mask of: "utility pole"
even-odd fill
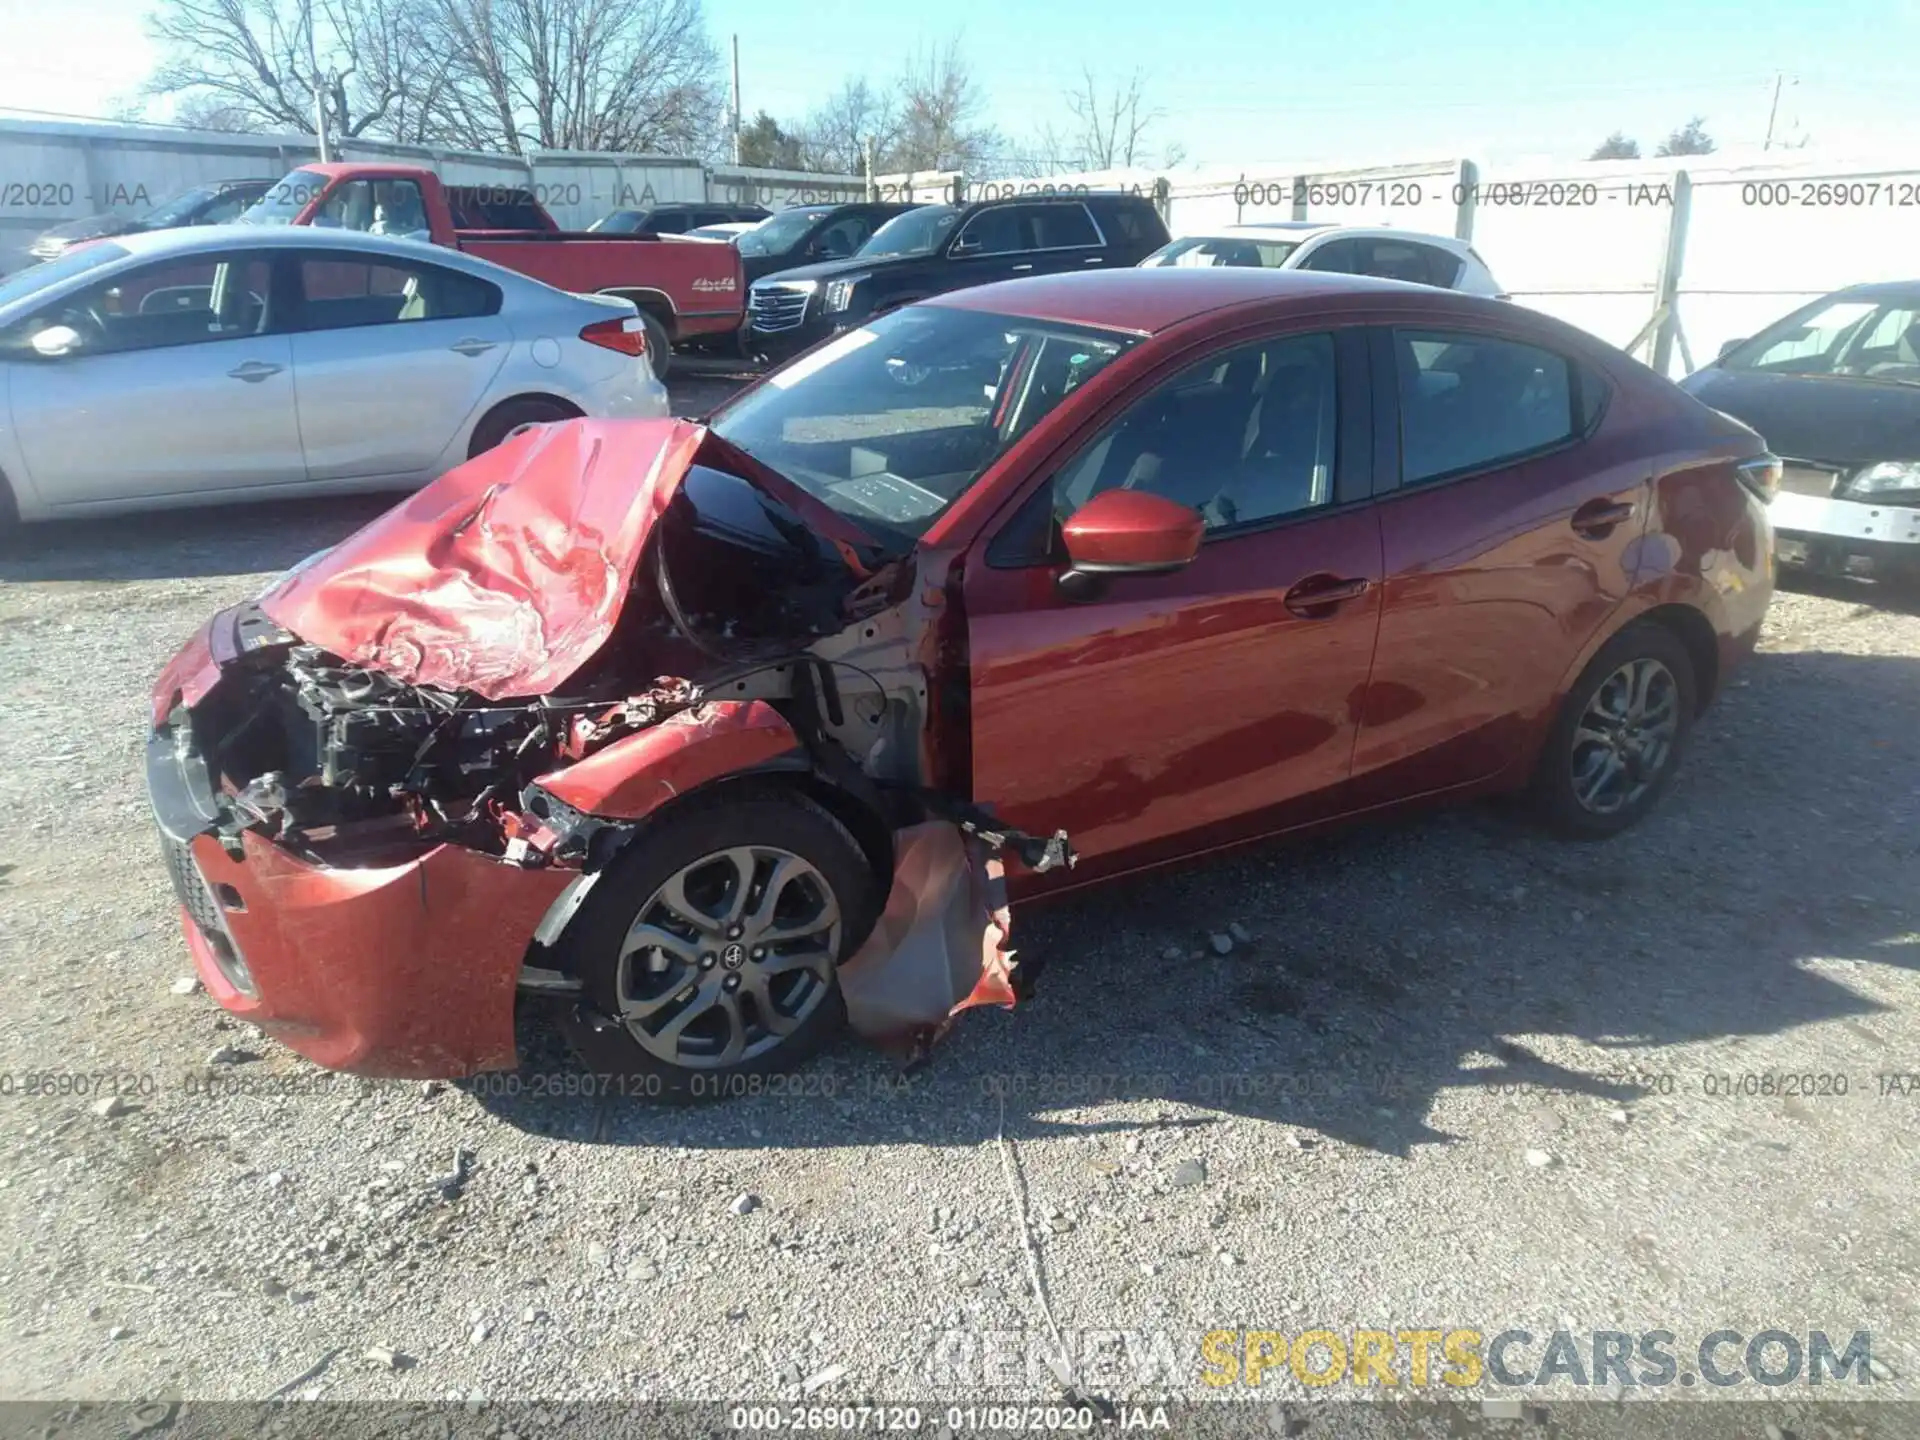
[[[320,163],[329,163],[332,158],[329,141],[326,102],[326,89],[329,77],[323,75],[318,64],[314,27],[314,18],[311,0],[302,6],[311,78],[314,95],[316,131]]]
[[[732,36],[731,132],[733,161],[738,166],[742,161],[739,41],[737,33]]]
[[[1784,75],[1776,70],[1776,77],[1770,109],[1765,141],[1763,143],[1763,151],[1770,149],[1773,137]]]

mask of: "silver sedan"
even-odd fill
[[[667,392],[648,366],[639,314],[629,300],[569,294],[484,261],[422,244],[335,231],[224,226],[120,237],[91,244],[0,281],[0,523],[256,499],[415,488],[527,425],[571,417],[644,418],[668,415]]]

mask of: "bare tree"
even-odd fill
[[[148,25],[164,56],[145,89],[148,97],[172,97],[192,123],[212,120],[222,129],[316,131],[314,70],[329,76],[323,90],[329,131],[341,137],[387,133],[407,87],[428,64],[416,0],[165,0]]]
[[[172,96],[189,111],[258,129],[315,130],[312,71],[328,74],[325,97],[329,130],[339,137],[369,136],[514,153],[533,148],[699,152],[713,148],[722,116],[719,60],[707,37],[700,0],[164,0],[150,27],[166,53],[148,93]]]
[[[807,168],[819,171],[848,174],[863,174],[867,144],[872,143],[877,172],[886,173],[898,168],[894,163],[902,129],[901,112],[896,95],[873,87],[862,77],[849,80],[798,126]]]
[[[1137,69],[1123,85],[1117,84],[1105,96],[1091,68],[1084,68],[1081,84],[1066,94],[1068,108],[1074,118],[1072,146],[1077,167],[1088,170],[1131,168],[1148,160],[1147,134],[1164,116],[1166,112],[1149,104],[1145,97],[1145,76]],[[1161,163],[1167,166],[1178,164],[1185,154],[1179,146],[1168,146]]]
[[[419,0],[426,8],[428,34],[437,52],[447,57],[445,94],[437,108],[438,140],[466,146],[520,153],[529,148],[593,150],[695,150],[712,144],[722,108],[719,58],[707,37],[700,0]]]
[[[887,168],[897,170],[977,169],[1005,147],[999,132],[980,119],[986,102],[961,54],[957,38],[915,55],[908,61],[898,83],[901,123],[899,137]]]

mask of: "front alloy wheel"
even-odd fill
[[[642,905],[624,940],[616,981],[620,1017],[637,1044],[670,1065],[699,1069],[725,1068],[766,1054],[799,1028],[830,994],[842,930],[839,904],[824,876],[806,859],[775,846],[743,846],[708,855],[680,869]]]
[[[750,1092],[737,1079],[790,1071],[831,1041],[846,1021],[836,968],[866,939],[880,912],[886,889],[872,862],[841,820],[803,793],[779,786],[739,784],[677,803],[654,817],[602,873],[558,944],[557,961],[582,982],[579,1002],[563,1005],[559,1022],[590,1071],[624,1079],[604,1092],[674,1101],[712,1100]]]

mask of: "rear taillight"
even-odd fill
[[[1742,484],[1764,503],[1770,503],[1779,492],[1783,471],[1783,463],[1778,456],[1769,453],[1738,463],[1736,472]]]
[[[592,323],[581,330],[580,339],[631,356],[640,357],[646,355],[645,328],[640,316],[630,316]]]

